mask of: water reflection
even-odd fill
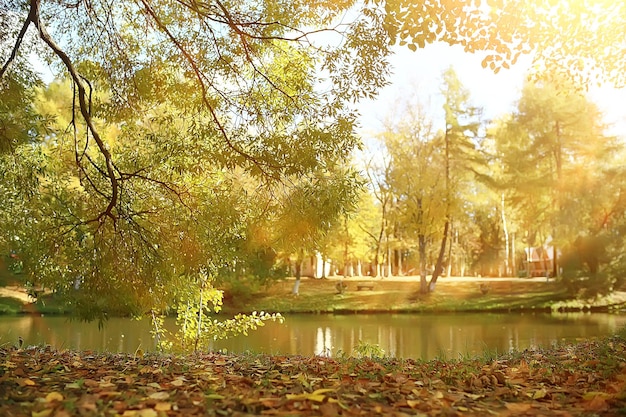
[[[289,315],[284,324],[270,322],[249,336],[214,342],[211,349],[221,349],[231,352],[259,352],[276,354],[329,355],[352,352],[360,341],[381,347],[388,355],[397,357],[431,359],[438,357],[453,358],[470,355],[480,355],[486,350],[493,352],[503,352],[548,346],[566,341],[612,334],[626,325],[626,315],[573,313],[567,314],[454,314],[432,315]],[[27,344],[49,344],[59,348],[66,348],[133,353],[139,348],[148,351],[155,349],[148,320],[111,319],[103,329],[98,329],[97,323],[82,323],[59,317],[21,316],[17,317],[0,317],[0,344],[15,343],[20,335]],[[174,321],[167,321],[166,326],[173,331]]]
[[[332,344],[332,336],[331,329],[328,327],[323,328],[318,326],[316,335],[315,346],[315,354],[319,356],[332,356],[333,347]]]

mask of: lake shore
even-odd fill
[[[428,294],[419,294],[419,276],[382,278],[358,277],[349,278],[333,277],[325,279],[302,278],[298,295],[292,294],[294,278],[276,282],[254,294],[226,294],[223,312],[229,313],[261,311],[288,313],[331,313],[336,314],[349,313],[417,313],[462,312],[589,311],[608,312],[626,309],[626,291],[617,291],[608,296],[592,299],[575,299],[569,295],[558,281],[541,278],[499,278],[445,277],[439,279],[435,291]],[[342,284],[346,287],[341,294],[337,287]]]
[[[488,415],[511,416],[620,416],[626,409],[626,341],[623,332],[610,337],[497,356],[489,353],[477,358],[423,361],[363,356],[346,356],[338,358],[293,356],[196,354],[182,356],[157,354],[104,354],[37,347],[22,349],[0,345],[0,416],[36,416],[109,415],[133,417],[291,415],[305,416],[370,415],[399,416],[483,416]]]
[[[315,314],[398,313],[495,312],[533,312],[570,311],[615,312],[626,311],[626,291],[616,291],[610,295],[593,299],[577,299],[568,294],[559,281],[543,278],[492,278],[470,277],[444,277],[439,279],[435,291],[428,294],[419,294],[419,277],[412,276],[382,278],[360,277],[343,278],[333,277],[322,279],[302,278],[298,295],[291,294],[296,279],[292,278],[276,281],[255,291],[248,291],[245,287],[235,291],[226,288],[222,313],[229,315],[257,311],[276,312],[284,314],[300,313]],[[61,305],[48,295],[34,304],[21,288],[13,286],[0,288],[0,314],[71,314]],[[339,293],[338,286],[344,284],[344,291]]]

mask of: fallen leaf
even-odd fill
[[[156,392],[149,395],[148,398],[158,400],[165,400],[169,398],[169,393],[165,391],[159,391],[161,392]]]
[[[64,397],[61,393],[57,392],[51,392],[46,395],[45,400],[46,402],[61,401],[65,398]]]
[[[155,404],[154,409],[157,411],[170,411],[172,407],[172,404],[167,402],[157,402],[159,403]]]
[[[179,377],[169,383],[174,386],[179,387],[185,384],[185,380],[184,377]]]
[[[548,393],[545,389],[541,388],[533,393],[531,397],[533,399],[542,399],[546,397]]]
[[[418,400],[406,400],[407,405],[413,409],[417,407],[420,403],[420,401]]]
[[[138,410],[127,410],[121,415],[124,417],[158,417],[158,413],[154,409],[148,408],[144,409]]]
[[[590,401],[598,397],[604,398],[608,398],[612,396],[611,395],[607,393],[603,392],[588,392],[584,394],[582,398],[586,401]]]
[[[53,410],[51,409],[44,409],[46,410],[38,411],[40,412],[32,411],[31,413],[31,417],[46,417],[50,416]]]
[[[17,381],[18,385],[23,386],[32,386],[36,385],[36,383],[30,379],[28,378],[19,378]]]
[[[330,392],[334,392],[334,389],[319,389],[311,393],[295,394],[287,394],[286,398],[289,400],[309,400],[317,402],[323,402],[327,396],[323,394]],[[328,400],[334,400],[333,398]]]
[[[523,413],[527,411],[531,408],[531,404],[527,403],[507,403],[509,402],[505,403],[505,407],[510,411],[516,413]]]

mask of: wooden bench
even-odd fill
[[[369,290],[373,290],[374,286],[374,284],[362,283],[361,284],[357,284],[357,291],[365,290],[365,289]]]

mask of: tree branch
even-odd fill
[[[13,48],[11,54],[3,66],[0,70],[0,78],[2,78],[12,62],[14,61],[17,55],[20,46],[22,42],[27,30],[31,23],[34,23],[34,16],[38,13],[35,8],[34,8],[32,3],[36,3],[39,3],[34,1],[31,3],[31,7],[29,13],[21,28]]]
[[[119,193],[119,187],[118,180],[115,175],[115,168],[112,161],[112,157],[95,126],[94,122],[91,116],[90,105],[90,99],[87,98],[87,92],[86,81],[78,72],[70,58],[52,38],[41,21],[39,13],[40,0],[32,0],[29,15],[29,20],[37,27],[40,37],[63,62],[78,89],[79,108],[82,116],[97,145],[100,152],[105,159],[106,171],[104,174],[109,180],[111,185],[111,193],[107,207],[98,217],[98,221],[104,216],[111,218],[115,224],[117,217],[113,212],[118,201]]]

